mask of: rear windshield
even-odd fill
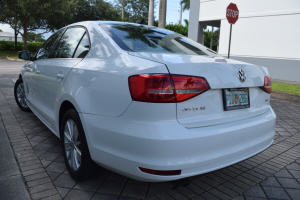
[[[200,44],[194,41],[175,32],[166,29],[162,29],[155,27],[136,24],[99,24],[112,38],[122,49],[126,51],[141,52],[164,53],[182,54],[211,56],[214,57],[219,56],[215,52]]]

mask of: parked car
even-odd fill
[[[221,57],[215,52],[190,39],[169,30],[139,24],[103,21],[90,21],[72,24],[57,31],[45,42],[33,58],[30,51],[19,51],[19,57],[30,61],[22,69],[15,87],[15,99],[21,110],[33,112],[54,134],[62,140],[62,147],[66,165],[71,176],[77,180],[85,180],[96,175],[99,171],[98,165],[137,180],[153,182],[175,180],[208,172],[228,166],[248,158],[264,150],[272,144],[275,128],[276,116],[270,105],[271,80],[266,68]]]

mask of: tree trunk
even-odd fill
[[[159,16],[158,27],[163,28],[165,28],[166,24],[166,14],[167,0],[160,0],[159,11]]]
[[[15,41],[15,50],[17,50],[17,36],[18,34],[16,30],[16,26],[14,29]]]
[[[154,24],[154,0],[149,0],[149,5],[148,20],[148,25],[153,26]]]
[[[27,35],[28,33],[27,26],[23,26],[23,36],[22,34],[23,40],[23,50],[27,50]]]

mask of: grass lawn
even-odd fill
[[[296,85],[288,84],[284,83],[272,82],[272,90],[276,91],[287,92],[287,93],[300,94],[300,85]]]
[[[18,59],[18,53],[17,55],[18,51],[0,51],[0,57],[9,57],[14,59]]]

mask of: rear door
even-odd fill
[[[55,122],[55,114],[57,109],[57,101],[61,92],[62,86],[69,72],[75,65],[79,63],[89,50],[89,40],[87,32],[85,28],[76,26],[77,27],[69,27],[63,34],[51,53],[51,59],[45,60],[37,60],[36,65],[39,70],[39,74],[40,78],[36,83],[39,91],[39,106],[38,110],[40,115],[48,122],[50,126],[54,126]]]

